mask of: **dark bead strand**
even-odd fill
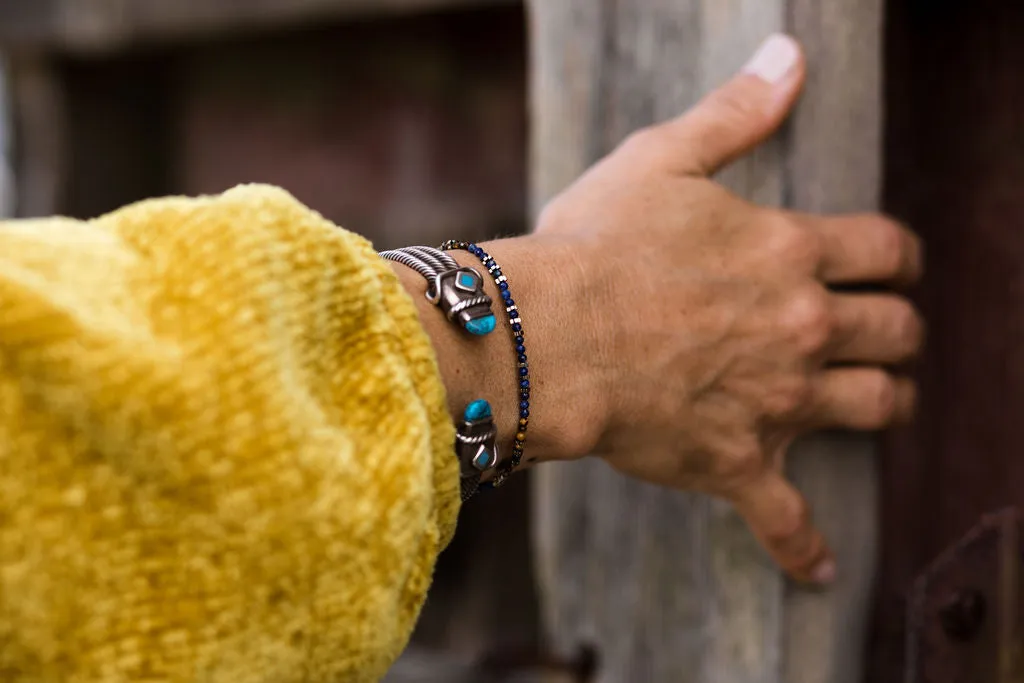
[[[441,251],[464,250],[477,257],[493,279],[498,289],[507,314],[517,357],[517,375],[519,403],[519,418],[513,444],[512,457],[497,473],[492,485],[500,486],[515,468],[521,463],[529,420],[529,415],[531,388],[522,324],[518,308],[512,297],[508,283],[500,267],[489,254],[475,244],[456,240],[448,240],[440,246]]]

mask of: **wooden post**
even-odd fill
[[[876,484],[873,440],[849,435],[821,435],[797,445],[790,459],[790,474],[809,498],[840,559],[839,585],[824,593],[788,587],[731,508],[719,502],[627,481],[599,462],[540,468],[536,474],[536,550],[545,625],[552,646],[567,653],[586,643],[598,649],[601,682],[860,683],[867,607],[875,562]],[[808,52],[809,80],[804,99],[786,133],[723,173],[720,180],[753,201],[811,211],[837,212],[876,209],[879,189],[881,0],[652,0],[638,4],[601,0],[532,0],[533,194],[537,208],[636,128],[678,114],[736,70],[770,32],[785,30],[798,36]]]

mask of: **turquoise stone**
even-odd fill
[[[488,315],[468,321],[465,325],[465,329],[472,334],[480,336],[488,334],[494,330],[496,325],[496,320],[493,314]]]
[[[492,413],[491,407],[487,400],[479,399],[473,401],[466,406],[464,413],[464,417],[466,421],[474,421],[491,417]]]
[[[471,289],[476,286],[476,282],[475,278],[472,274],[468,273],[460,273],[458,277],[459,285],[467,289]]]
[[[483,447],[478,453],[474,459],[474,465],[477,469],[484,470],[492,466],[494,460],[493,453],[489,450]]]

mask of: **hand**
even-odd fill
[[[799,434],[822,428],[878,429],[911,414],[914,398],[913,383],[886,370],[918,352],[923,324],[908,300],[891,293],[845,293],[829,287],[852,283],[906,284],[918,279],[922,264],[918,239],[898,224],[880,215],[814,216],[751,205],[710,180],[709,176],[768,137],[783,120],[802,86],[804,66],[798,47],[789,39],[777,38],[740,75],[678,119],[637,132],[547,207],[537,225],[537,237],[566,247],[575,257],[592,306],[585,315],[589,351],[577,354],[573,374],[600,378],[603,417],[595,452],[624,474],[671,487],[705,492],[731,500],[779,564],[798,580],[826,583],[835,573],[834,561],[820,532],[813,526],[805,499],[782,475],[784,453]]]

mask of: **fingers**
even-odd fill
[[[800,46],[790,37],[778,34],[765,41],[739,75],[707,96],[693,108],[678,118],[648,130],[653,147],[660,146],[675,171],[694,175],[710,175],[767,139],[781,124],[794,104],[803,83],[805,66]]]
[[[762,475],[737,491],[733,498],[736,508],[745,519],[758,539],[781,567],[796,580],[807,583],[824,584],[832,582],[835,574],[835,562],[822,534],[812,523],[808,504],[802,495],[776,471],[766,469]]]
[[[841,428],[859,430],[878,430],[897,422],[907,421],[912,415],[916,401],[916,389],[914,383],[907,378],[894,376],[882,369],[866,367],[851,367],[825,370],[812,377],[807,423],[809,428]]]
[[[899,223],[881,215],[856,215],[825,217],[791,214],[795,221],[818,236],[821,249],[818,274],[825,283],[883,282],[906,285],[918,281],[922,271],[922,248],[919,238]]]
[[[832,335],[828,357],[832,361],[889,364],[896,364],[908,360],[918,353],[922,344],[924,333],[924,322],[909,301],[899,296],[882,294],[831,294]]]

